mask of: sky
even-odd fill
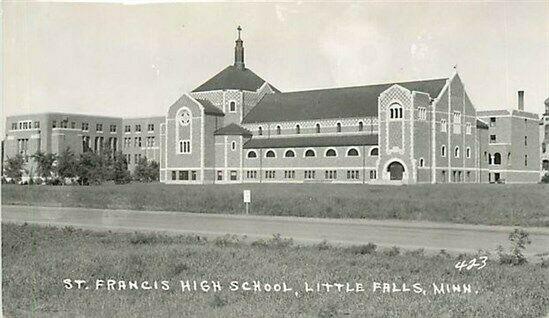
[[[132,117],[164,114],[172,103],[233,62],[237,26],[241,24],[247,67],[282,91],[289,91],[447,77],[452,76],[455,65],[477,110],[517,108],[517,90],[525,90],[525,110],[540,113],[544,111],[543,101],[549,96],[549,1],[533,2],[441,2],[250,3],[166,3],[156,4],[4,2],[2,32],[3,58],[2,117],[15,114],[51,111]],[[3,134],[5,121],[1,120],[0,130]]]

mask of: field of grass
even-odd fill
[[[549,184],[511,185],[486,185],[470,184],[448,185],[384,186],[360,185],[326,185],[318,184],[296,185],[267,184],[255,185],[218,185],[196,186],[153,184],[105,185],[101,186],[30,186],[2,185],[2,204],[85,207],[111,209],[158,210],[206,213],[221,213],[234,214],[243,213],[242,189],[252,189],[251,214],[270,215],[343,218],[390,219],[496,225],[533,226],[549,226]]]
[[[2,229],[3,295],[4,315],[9,316],[112,317],[338,317],[540,317],[546,313],[549,303],[547,268],[539,264],[528,264],[520,266],[501,265],[490,255],[486,268],[458,271],[453,267],[457,260],[468,259],[474,256],[450,256],[444,252],[434,256],[425,256],[420,251],[401,253],[396,249],[376,250],[371,245],[343,248],[324,243],[314,246],[295,246],[290,239],[280,238],[244,243],[233,237],[224,237],[209,241],[197,236],[166,236],[154,234],[95,232],[28,225],[3,224]],[[168,281],[169,290],[111,290],[95,288],[96,279],[124,281]],[[245,282],[255,280],[272,284],[285,282],[292,292],[229,291],[229,281]],[[305,292],[304,282],[314,286],[318,283],[349,283],[356,289],[355,283],[363,284],[364,292],[337,292],[334,288],[329,292]],[[221,291],[181,291],[180,280],[219,281],[222,287]],[[419,283],[427,293],[373,291],[373,282],[395,283],[399,287]],[[470,284],[472,293],[433,294],[432,283]],[[63,279],[82,279],[90,289],[65,289]]]

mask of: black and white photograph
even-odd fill
[[[1,278],[0,317],[239,317],[549,317],[549,1],[388,1],[210,2],[129,0],[109,1],[24,1],[2,1],[0,88],[1,103]]]

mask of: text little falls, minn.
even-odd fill
[[[479,290],[467,283],[441,282],[430,282],[426,283],[414,282],[409,283],[403,282],[277,282],[268,282],[257,280],[250,280],[240,281],[236,280],[223,282],[218,280],[180,280],[176,281],[162,280],[145,280],[141,281],[131,280],[99,279],[92,280],[74,279],[62,279],[64,290],[79,290],[121,292],[138,290],[147,291],[172,291],[184,293],[201,292],[199,293],[234,292],[267,293],[283,293],[297,296],[315,293],[342,293],[355,294],[368,292],[382,294],[405,293],[424,295],[471,294],[478,294]]]

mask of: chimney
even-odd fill
[[[524,111],[524,91],[518,91],[518,108],[520,111]]]

